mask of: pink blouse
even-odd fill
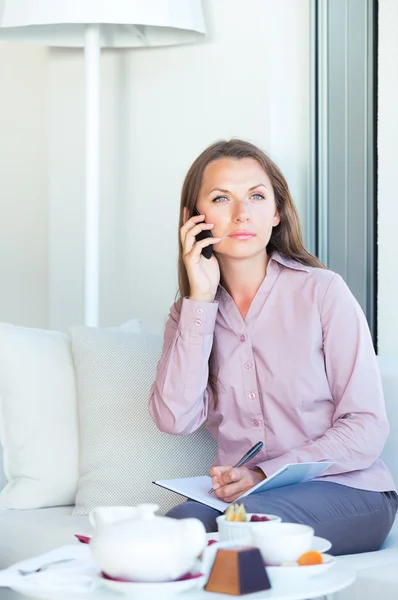
[[[150,414],[161,431],[179,435],[191,434],[205,422],[219,449],[214,464],[235,464],[258,440],[264,443],[263,449],[246,467],[258,466],[269,476],[285,464],[312,461],[334,461],[335,465],[318,478],[372,491],[396,490],[390,471],[379,458],[389,432],[380,376],[368,325],[361,309],[342,278],[332,271],[304,266],[274,253],[270,258],[266,275],[244,320],[229,293],[220,285],[214,303],[185,300],[172,306],[165,331],[163,352],[158,365],[156,379],[151,389],[149,405]],[[213,345],[217,363],[218,401],[216,407],[208,383],[208,361]]]

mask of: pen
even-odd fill
[[[237,468],[245,464],[261,450],[263,446],[263,442],[259,442],[253,446],[233,467],[233,468]],[[211,494],[215,491],[212,487],[208,493]]]

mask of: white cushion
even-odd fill
[[[0,438],[4,451],[3,462],[5,468],[0,470],[0,508],[27,509],[74,504],[78,480],[78,427],[75,376],[69,336],[60,332],[20,327],[0,323]],[[140,332],[140,321],[134,320],[111,330]]]
[[[0,323],[0,432],[4,453],[4,470],[7,482],[0,494],[0,507],[23,509],[72,504],[75,496],[78,477],[78,442],[75,382],[69,337],[64,333],[19,327]]]
[[[122,332],[74,328],[70,332],[72,340],[72,351],[75,364],[80,422],[80,477],[74,514],[85,514],[94,507],[100,505],[121,505],[150,501],[160,504],[162,513],[184,499],[175,494],[152,484],[153,479],[190,476],[207,473],[216,452],[216,445],[204,428],[192,435],[183,437],[165,434],[158,431],[148,412],[149,389],[155,377],[156,366],[161,353],[162,341],[161,336],[137,335]]]

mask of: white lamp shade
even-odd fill
[[[100,24],[100,43],[102,47],[121,48],[125,47],[162,46],[193,42],[201,38],[205,32],[204,19],[200,0],[0,0],[0,41],[9,41],[42,44],[50,46],[83,47],[85,42],[85,24]]]

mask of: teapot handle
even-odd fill
[[[97,508],[90,511],[88,517],[90,525],[94,528],[93,529],[97,528],[99,523],[98,514],[98,510]]]
[[[189,540],[189,549],[193,554],[194,556],[198,556],[203,550],[206,546],[206,532],[205,528],[203,524],[199,519],[195,518],[186,518],[178,521],[178,525],[183,533],[185,539]]]

